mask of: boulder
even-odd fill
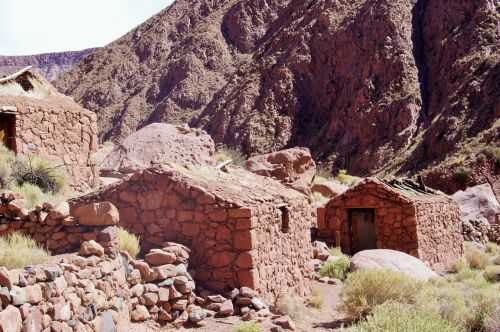
[[[0,331],[5,332],[20,332],[22,327],[22,319],[20,311],[16,307],[9,305],[6,309],[0,312]]]
[[[111,177],[121,177],[125,174],[133,173],[138,170],[148,168],[155,164],[160,164],[169,162],[181,165],[214,165],[215,144],[211,137],[205,132],[201,130],[190,128],[186,125],[182,126],[177,126],[164,123],[153,123],[128,136],[124,141],[113,149],[104,159],[101,165],[101,175]]]
[[[491,224],[496,223],[496,216],[500,214],[500,205],[496,198],[494,193],[489,184],[480,185],[468,188],[464,191],[457,191],[452,197],[459,206],[461,211],[461,216],[462,220],[472,220],[482,218],[486,219]]]
[[[402,252],[388,249],[375,249],[373,250],[366,250],[359,252],[352,257],[350,269],[353,271],[368,269],[387,269],[403,273],[416,279],[425,281],[438,276],[438,275],[423,262],[419,259]]]
[[[313,247],[313,257],[322,261],[324,261],[328,259],[330,255],[329,249],[325,242],[318,241],[314,241],[312,245]]]
[[[101,202],[99,203],[94,203],[86,205],[79,206],[73,208],[71,213],[74,217],[78,219],[79,224],[89,226],[96,226],[115,225],[119,223],[119,213],[116,207],[112,203],[108,202]]]
[[[89,241],[82,242],[79,253],[82,256],[90,256],[94,255],[99,257],[104,255],[104,248],[99,244],[93,240]]]
[[[313,179],[316,173],[316,166],[308,148],[294,148],[289,149],[253,157],[249,159],[245,162],[245,168],[250,171],[256,174],[273,178],[292,188],[310,196],[310,190]]]
[[[160,249],[152,249],[145,257],[145,261],[151,265],[152,266],[159,266],[169,264],[176,262],[177,258],[175,254],[168,252],[166,252]]]

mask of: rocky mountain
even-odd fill
[[[80,51],[61,52],[22,56],[0,56],[0,76],[8,75],[28,66],[32,66],[38,69],[39,72],[50,81],[52,81],[59,77],[63,73],[69,71],[71,68],[85,57],[95,51],[97,49],[93,48]]]
[[[486,172],[490,175],[498,171],[494,153],[481,153],[500,144],[500,2],[493,0],[351,0],[177,0],[174,4],[113,43],[93,53],[56,81],[56,85],[84,106],[98,113],[101,140],[121,140],[132,132],[152,122],[185,122],[206,129],[217,142],[240,148],[247,154],[267,152],[298,145],[309,147],[316,158],[334,169],[346,169],[355,175],[423,173],[440,187],[452,191]]]

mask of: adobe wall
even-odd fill
[[[167,175],[157,175],[153,169],[134,174],[125,181],[111,186],[102,192],[86,196],[71,202],[73,207],[90,202],[107,201],[111,202],[119,209],[121,226],[141,237],[141,247],[146,251],[152,248],[161,248],[165,241],[177,242],[191,248],[190,268],[196,271],[194,276],[202,285],[214,290],[245,286],[256,289],[266,300],[285,283],[303,289],[303,273],[298,269],[304,265],[306,260],[305,255],[310,255],[309,223],[311,219],[303,216],[309,209],[299,213],[302,208],[297,205],[292,208],[293,223],[292,232],[286,235],[277,234],[276,225],[265,225],[268,221],[264,216],[275,206],[263,202],[258,209],[241,208],[218,198],[201,188],[192,187],[178,179],[173,179]],[[278,242],[289,251],[276,249]],[[283,277],[282,281],[276,279],[277,275]],[[294,249],[298,244],[302,244],[300,249]],[[306,221],[300,226],[294,224]],[[271,222],[276,223],[273,215]]]
[[[462,230],[462,224],[460,220],[460,212],[458,206],[452,200],[441,200],[443,201],[423,202],[416,202],[416,212],[418,224],[417,229],[419,247],[418,252],[420,258],[428,263],[435,268],[441,270],[446,268],[459,257],[463,255],[463,244],[464,240]]]
[[[417,248],[418,249],[415,210],[411,203],[405,201],[396,195],[393,195],[382,187],[375,184],[368,184],[357,189],[349,191],[328,203],[326,208],[324,220],[319,219],[318,224],[318,232],[323,235],[329,235],[334,243],[336,231],[341,231],[341,245],[344,252],[352,254],[351,250],[352,246],[352,237],[348,228],[348,209],[357,208],[366,208],[375,209],[375,229],[378,248],[398,250],[416,256],[418,255]]]
[[[97,151],[98,144],[97,135],[97,118],[95,114],[80,107],[69,98],[61,97],[52,97],[41,100],[22,97],[1,97],[0,105],[16,106],[18,113],[16,117],[16,145],[18,154],[35,154],[52,161],[57,165],[63,165],[68,175],[71,187],[76,190],[82,192],[92,188],[96,182],[98,172],[92,160],[92,154]]]

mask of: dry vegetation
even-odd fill
[[[248,323],[243,323],[239,325],[233,329],[233,332],[260,332],[262,331],[260,327],[254,322],[246,322]]]
[[[34,240],[27,236],[20,233],[13,233],[4,237],[0,237],[0,266],[3,266],[9,269],[15,269],[25,267],[25,266],[38,264],[46,262],[50,256],[49,252],[38,245]]]
[[[220,163],[231,160],[233,165],[242,166],[243,166],[246,160],[245,156],[238,150],[230,147],[224,146],[222,146],[217,149],[215,156],[216,162]]]
[[[56,166],[52,163],[37,156],[16,156],[4,146],[0,143],[0,189],[7,189],[20,194],[25,198],[27,208],[31,208],[43,202],[48,202],[56,204],[67,194],[67,177],[62,168]]]
[[[125,251],[129,253],[131,257],[136,258],[137,256],[140,252],[140,241],[139,237],[135,235],[130,233],[126,230],[120,227],[118,230],[118,246],[119,250]]]
[[[343,280],[346,278],[348,270],[350,265],[350,261],[349,257],[343,254],[338,255],[334,255],[335,258],[326,262],[321,268],[319,273],[323,277],[327,277],[339,279]]]
[[[466,244],[465,256],[453,264],[451,273],[445,277],[425,282],[420,282],[400,273],[389,271],[360,271],[352,273],[347,278],[343,292],[343,309],[354,317],[362,317],[361,322],[349,330],[350,332],[435,331],[492,332],[500,331],[500,266],[495,265],[498,246],[490,243],[484,251],[470,243]]]

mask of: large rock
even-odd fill
[[[160,164],[168,162],[184,165],[212,165],[216,162],[213,156],[215,152],[215,145],[211,137],[202,130],[189,128],[188,126],[177,126],[161,123],[153,123],[132,134],[110,152],[101,164],[101,173],[105,176],[119,176],[142,169],[150,167],[155,164]]]
[[[375,249],[362,251],[354,255],[351,260],[351,264],[350,268],[353,272],[358,270],[371,269],[387,269],[403,273],[420,280],[427,280],[439,276],[423,262],[419,259],[399,251],[384,249]]]
[[[460,207],[462,220],[474,220],[480,218],[485,218],[489,223],[493,224],[496,220],[496,216],[500,214],[500,205],[496,198],[494,193],[489,184],[484,184],[468,188],[464,191],[457,191],[452,197]]]
[[[6,309],[0,312],[0,332],[20,332],[22,325],[22,320],[20,311],[16,307],[9,305]]]
[[[331,181],[325,181],[318,183],[313,184],[313,185],[311,189],[313,193],[316,192],[320,193],[322,195],[327,198],[332,198],[337,196],[341,194],[346,191],[349,187],[338,182],[333,180]]]
[[[79,224],[84,225],[90,226],[94,226],[115,225],[119,223],[119,213],[116,207],[112,203],[108,202],[103,202],[99,203],[94,203],[73,208],[71,215],[78,219]]]
[[[295,189],[309,196],[312,181],[316,173],[316,166],[308,148],[294,148],[257,156],[248,159],[245,163],[245,168],[250,171],[259,175],[271,177],[290,187]]]

